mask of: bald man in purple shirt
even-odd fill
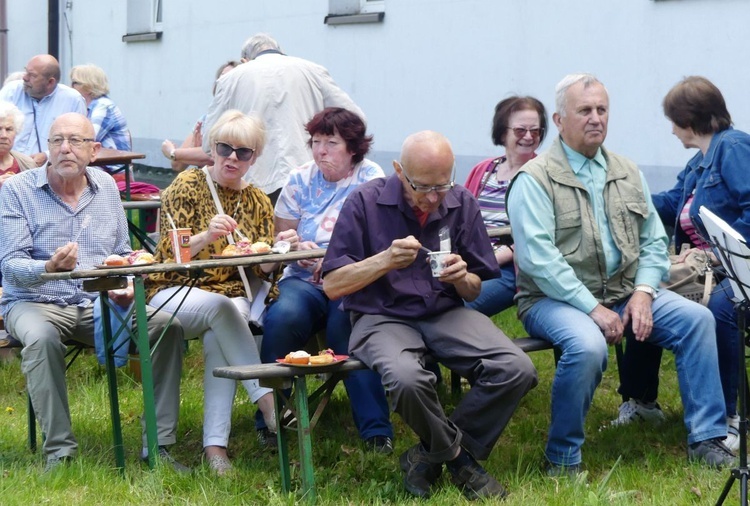
[[[537,384],[536,370],[529,359],[485,316],[463,305],[479,296],[482,280],[496,275],[496,263],[477,203],[471,193],[454,183],[454,157],[449,141],[439,133],[426,131],[410,135],[403,144],[400,162],[394,162],[395,175],[365,183],[349,196],[341,211],[323,263],[324,290],[331,299],[343,298],[343,309],[350,311],[353,326],[349,346],[350,352],[381,376],[395,410],[420,438],[420,442],[399,457],[407,491],[421,497],[428,497],[445,464],[453,481],[469,498],[506,496],[506,491],[476,460],[486,460],[522,397]],[[424,368],[425,356],[430,354],[468,380],[473,385],[449,418],[445,415],[435,390],[436,376]],[[440,277],[433,277],[424,247],[437,251],[441,245],[441,229],[450,234],[451,249]]]

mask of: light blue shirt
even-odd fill
[[[77,237],[79,248],[77,270],[91,269],[111,254],[126,254],[131,251],[127,223],[117,186],[111,176],[95,168],[88,167],[85,171],[89,182],[79,199],[77,208],[73,209],[56,194],[49,185],[46,166],[25,171],[7,180],[0,190],[0,228],[3,232],[3,239],[0,243],[0,259],[3,275],[3,292],[0,309],[5,316],[17,301],[51,303],[63,306],[73,305],[88,307],[99,294],[83,292],[81,279],[49,281],[45,283],[39,276],[45,272],[45,264],[58,248]],[[81,230],[87,215],[91,217],[89,226]]]
[[[561,140],[561,144],[565,153],[570,166],[578,179],[586,188],[590,199],[593,199],[592,206],[599,230],[605,257],[607,276],[611,277],[616,271],[621,261],[621,253],[615,243],[610,230],[606,213],[603,193],[607,177],[607,163],[599,147],[593,159],[588,159],[583,155],[573,150]]]
[[[75,90],[63,84],[58,84],[53,92],[39,100],[30,97],[24,90],[22,80],[10,82],[0,90],[0,100],[8,101],[16,105],[24,115],[24,122],[23,129],[16,135],[14,149],[28,155],[47,151],[47,142],[51,126],[55,119],[62,114],[74,112],[87,116],[86,103],[82,96]]]
[[[515,245],[515,258],[519,268],[529,275],[537,285],[548,297],[565,302],[587,314],[595,308],[599,302],[578,278],[555,245],[555,216],[552,201],[538,182],[527,173],[520,173],[515,181],[507,203],[510,215]],[[621,253],[615,244],[610,231],[604,207],[603,191],[607,173],[606,161],[600,149],[591,161],[561,142],[569,163],[577,177],[594,199],[592,205],[603,246],[608,277],[615,272],[621,261]],[[639,236],[641,248],[635,284],[644,284],[657,288],[665,273],[666,250],[664,246],[665,233],[658,219],[645,178],[640,174],[644,195],[650,212],[641,229]]]

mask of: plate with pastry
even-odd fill
[[[114,254],[105,258],[103,264],[93,266],[98,269],[113,269],[137,266],[142,265],[146,265],[155,263],[155,260],[152,254],[144,250],[136,250],[126,256],[122,256]]]
[[[226,246],[219,255],[214,254],[210,256],[212,259],[223,258],[240,258],[268,254],[272,252],[269,244],[263,241],[252,242],[245,239]]]
[[[349,355],[336,355],[332,350],[329,349],[320,351],[317,355],[312,355],[305,351],[301,350],[292,352],[288,354],[283,358],[276,359],[276,362],[284,365],[296,367],[323,367],[338,364],[348,359]]]

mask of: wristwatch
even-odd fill
[[[170,150],[169,156],[170,160],[175,161],[176,161],[175,148],[174,148]]]
[[[650,286],[648,285],[643,284],[635,286],[634,291],[634,292],[638,291],[648,293],[654,300],[657,296],[657,290]]]

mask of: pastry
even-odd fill
[[[301,351],[295,351],[290,353],[286,355],[284,361],[287,363],[305,365],[309,364],[310,354],[304,351],[300,350]]]
[[[103,263],[108,266],[118,266],[129,265],[128,259],[121,256],[113,254],[106,257]]]

